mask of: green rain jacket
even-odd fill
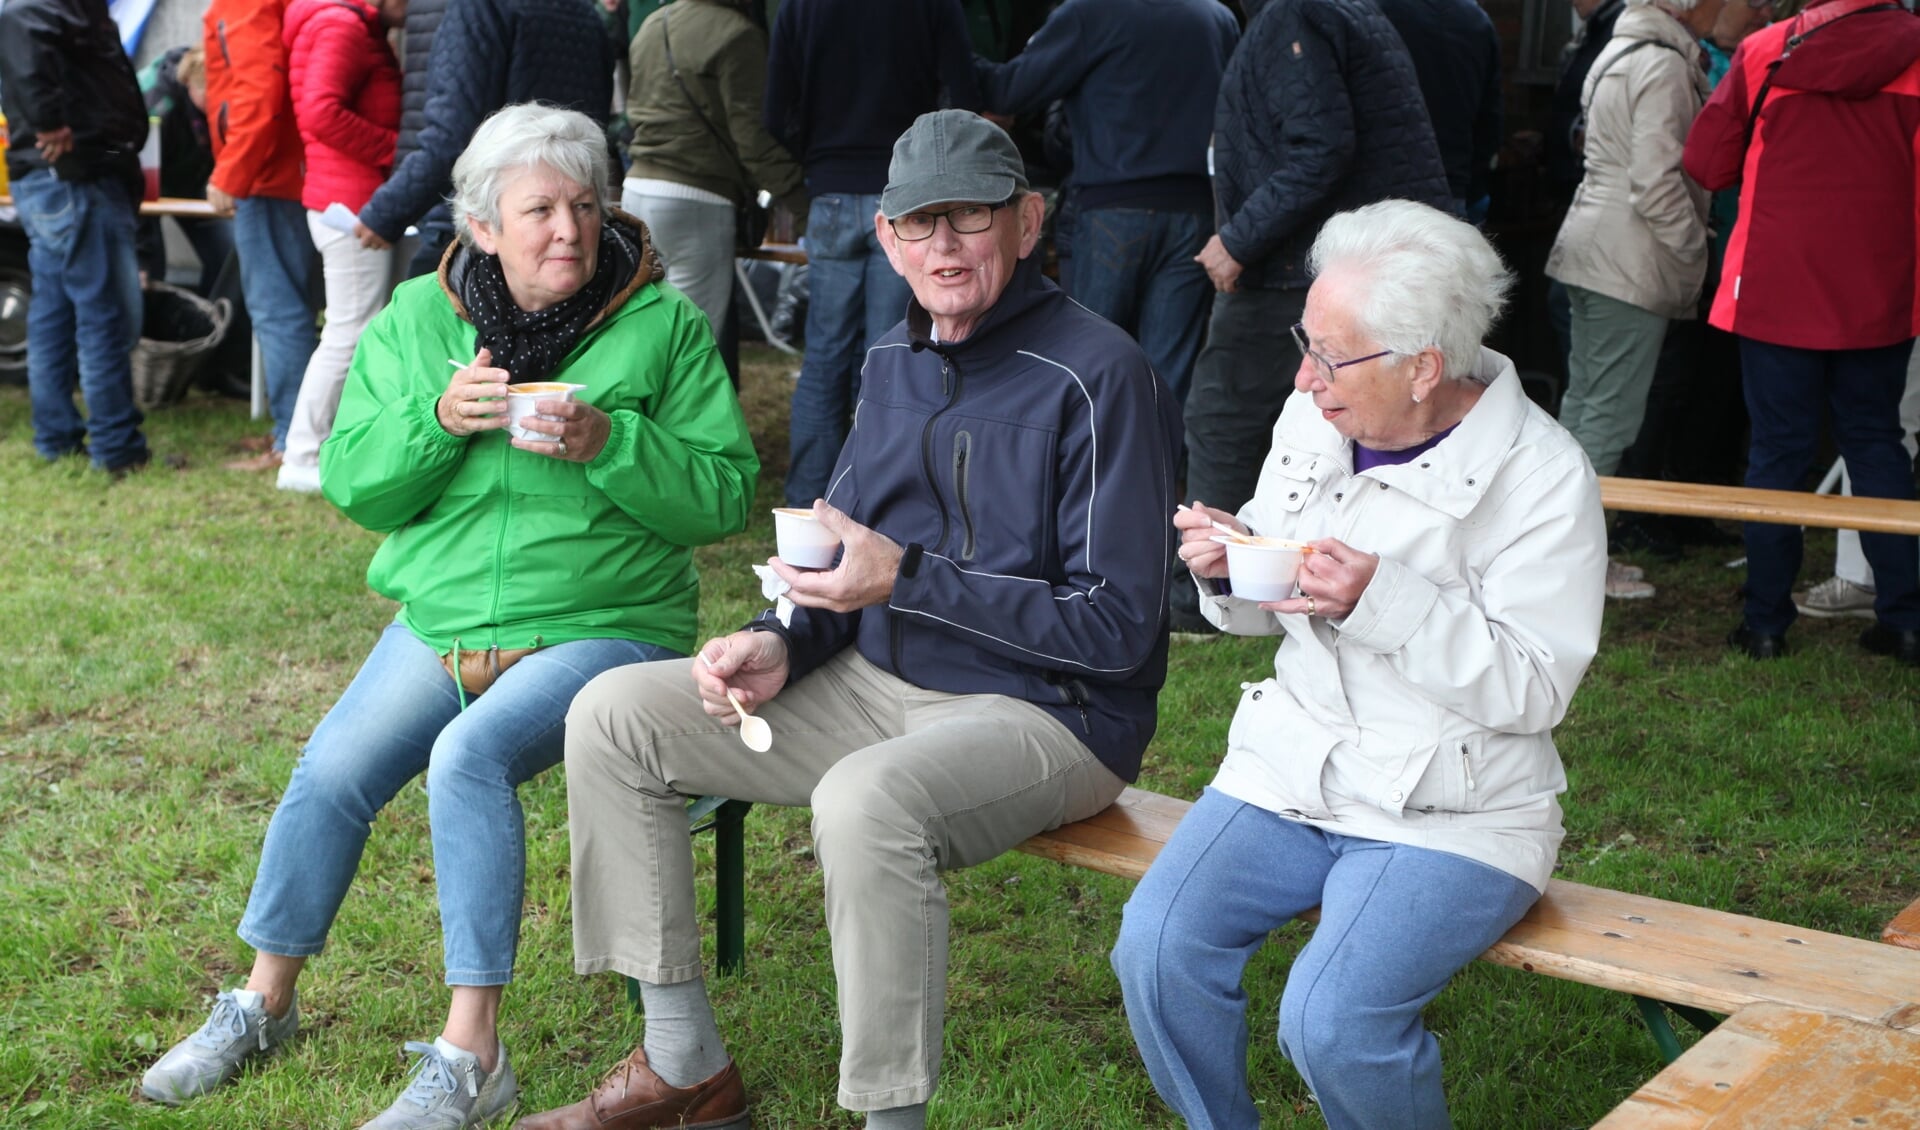
[[[388,534],[367,571],[371,589],[402,604],[397,620],[435,650],[549,646],[586,638],[634,639],[691,654],[695,643],[698,584],[691,550],[744,529],[759,467],[750,436],[703,314],[678,291],[657,282],[657,264],[640,222],[613,211],[608,222],[625,224],[644,250],[639,269],[548,379],[586,385],[576,396],[611,416],[611,433],[602,451],[586,465],[514,449],[504,429],[456,438],[439,426],[434,409],[451,376],[448,358],[464,362],[474,355],[475,331],[445,279],[464,249],[449,257],[439,275],[403,282],[358,342],[333,429],[320,454],[323,492],[352,522]]]

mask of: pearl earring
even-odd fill
[[[1417,404],[1421,402],[1421,398],[1417,392],[1412,395],[1412,401]]]

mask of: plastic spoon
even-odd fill
[[[1209,519],[1210,525],[1219,532],[1235,538],[1243,539],[1248,535],[1220,521]],[[1190,511],[1194,508],[1178,503],[1176,509],[1184,511]]]
[[[773,738],[770,725],[763,719],[747,712],[730,687],[723,687],[726,698],[740,717],[739,733],[744,744],[756,752],[767,752],[771,747]],[[702,653],[701,659],[710,669],[712,665]]]
[[[770,725],[756,715],[746,712],[733,691],[729,688],[725,692],[727,698],[740,717],[739,731],[741,739],[746,746],[756,752],[767,752],[771,747],[773,738]]]

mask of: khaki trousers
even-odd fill
[[[686,660],[633,665],[600,674],[578,694],[567,719],[566,753],[571,833],[576,972],[613,971],[655,984],[683,982],[701,975],[686,797],[708,794],[783,806],[811,806],[816,858],[822,869],[842,1032],[839,1103],[850,1110],[874,1110],[925,1102],[934,1091],[942,1047],[949,911],[940,872],[989,860],[1041,831],[1093,815],[1110,804],[1125,786],[1066,727],[1031,703],[996,695],[958,695],[922,689],[875,668],[850,647],[758,710],[774,731],[772,751],[756,755],[739,740],[737,730],[703,713]]]

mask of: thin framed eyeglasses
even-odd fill
[[[934,234],[940,218],[945,217],[954,234],[974,234],[988,230],[992,226],[994,213],[1012,204],[1010,199],[992,204],[964,204],[940,211],[922,210],[908,213],[888,221],[899,240],[912,242],[928,239]]]
[[[1296,322],[1289,329],[1301,354],[1313,362],[1323,380],[1330,385],[1335,383],[1337,370],[1391,355],[1396,351],[1384,350],[1361,357],[1335,363],[1313,350],[1303,323]]]

